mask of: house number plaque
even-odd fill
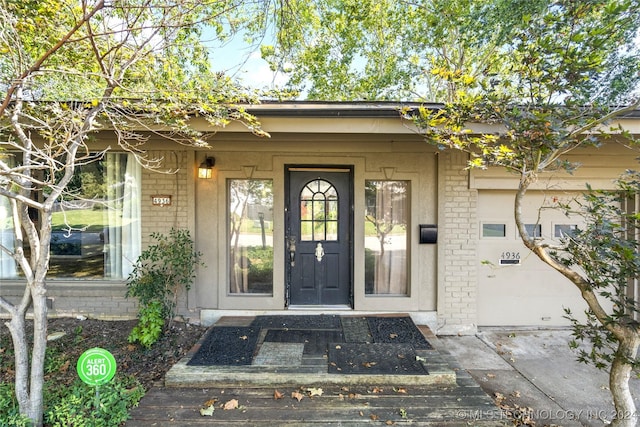
[[[153,195],[152,198],[152,205],[154,206],[158,206],[162,207],[171,205],[171,195]]]
[[[518,265],[521,263],[520,254],[519,252],[504,251],[500,256],[499,263],[501,265]]]

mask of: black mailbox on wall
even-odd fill
[[[419,244],[433,244],[437,243],[437,224],[419,224]]]

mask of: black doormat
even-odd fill
[[[366,317],[359,317],[345,316],[341,318],[344,337],[345,342],[355,342],[368,343],[373,342],[373,338],[371,335],[369,325]]]
[[[337,330],[341,329],[340,317],[336,315],[277,315],[271,316],[268,315],[264,316],[257,316],[250,326],[266,329],[293,329],[316,330]]]
[[[197,351],[187,365],[207,366],[212,365],[251,365],[260,330],[259,328],[251,327],[213,327]]]
[[[432,347],[422,334],[409,316],[403,316],[401,317],[367,317],[368,324],[374,343],[387,343],[410,344],[416,349],[432,349]]]
[[[203,341],[198,350],[187,364],[200,366],[217,365],[251,365],[262,336],[265,342],[304,343],[304,354],[311,357],[328,355],[330,363],[329,372],[347,374],[369,373],[424,374],[425,370],[420,363],[415,360],[415,350],[432,348],[409,316],[392,317],[319,315],[267,315],[256,317],[250,326],[225,326],[213,327]]]
[[[304,354],[307,355],[319,356],[326,355],[329,343],[336,343],[343,342],[344,338],[342,332],[338,330],[292,330],[272,329],[267,331],[264,341],[269,342],[296,343],[304,343]]]
[[[416,360],[416,354],[411,344],[365,343],[340,343],[329,345],[329,361],[328,372],[334,374],[348,374],[393,375],[425,375],[429,373],[420,362]]]

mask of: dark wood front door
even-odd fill
[[[348,167],[341,168],[331,167],[298,167],[288,166],[287,171],[287,210],[286,214],[287,246],[287,305],[352,305],[352,220],[352,169]]]

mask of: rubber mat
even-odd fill
[[[343,336],[341,331],[333,330],[286,330],[272,329],[267,332],[264,341],[267,342],[294,343],[304,343],[304,354],[317,356],[326,355],[329,343],[344,342]]]
[[[329,330],[333,329],[337,330],[341,329],[340,317],[335,315],[276,315],[272,316],[266,315],[256,317],[250,326],[266,329],[292,329],[315,330]]]
[[[328,372],[332,374],[406,375],[428,375],[427,369],[418,361],[413,347],[409,344],[365,343],[341,343],[329,345],[329,359]]]
[[[432,349],[432,347],[419,330],[409,315],[400,317],[367,317],[369,327],[374,343],[391,343],[410,344],[416,349]]]
[[[213,327],[202,343],[198,350],[187,364],[200,366],[215,365],[251,365],[260,330],[261,329],[252,327]]]

